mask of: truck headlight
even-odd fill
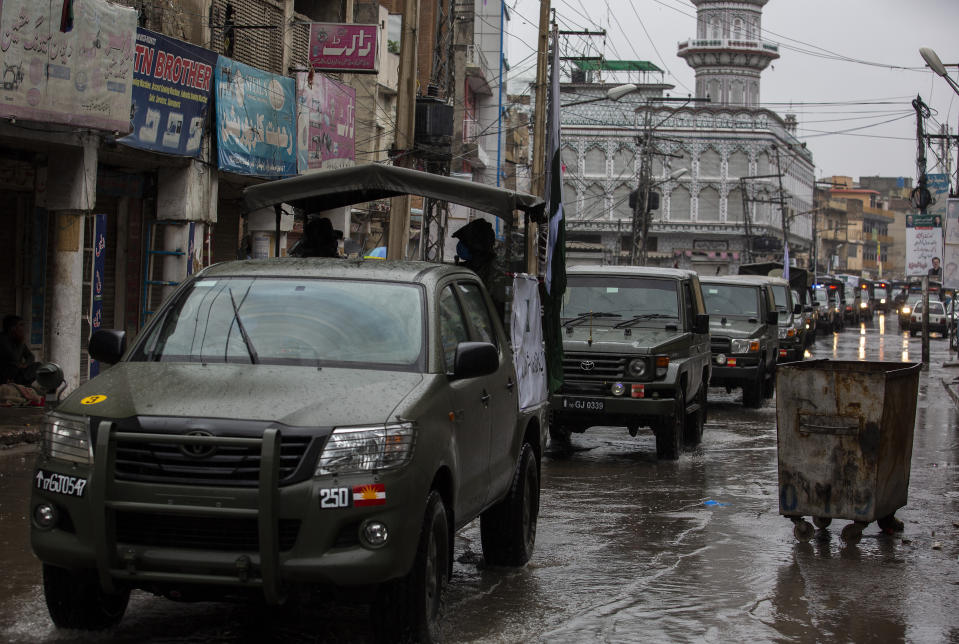
[[[781,339],[785,339],[787,336],[787,328],[783,327],[779,327],[778,330],[778,338]]]
[[[631,377],[637,378],[641,378],[645,376],[647,371],[647,365],[645,359],[634,359],[628,363],[628,372]]]
[[[362,427],[344,427],[335,429],[318,460],[315,472],[316,476],[331,474],[344,474],[396,468],[405,465],[411,458],[414,440],[414,429],[412,423],[395,423],[380,426]]]
[[[743,353],[758,352],[760,344],[758,340],[752,339],[733,339],[731,342],[731,349],[732,353]]]
[[[863,309],[869,308],[868,307],[868,303],[866,302],[861,302],[860,304],[860,308]]]
[[[42,435],[42,446],[43,454],[48,457],[89,465],[93,462],[93,457],[90,439],[89,420],[85,417],[50,413],[45,417]]]
[[[901,311],[903,315],[907,315],[911,314],[911,307],[907,306],[903,306],[901,310]]]

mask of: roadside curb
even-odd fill
[[[948,380],[944,378],[941,378],[941,381],[946,391],[952,400],[955,405],[959,406],[959,392],[957,392],[955,387],[949,387],[953,383]]]

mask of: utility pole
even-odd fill
[[[639,196],[636,200],[633,212],[632,228],[633,232],[632,239],[630,265],[643,265],[647,265],[648,255],[647,251],[649,215],[648,211],[652,154],[652,141],[651,110],[647,109],[644,114],[644,138],[642,142],[643,147],[641,159],[639,182]]]
[[[786,212],[785,195],[783,185],[783,178],[781,164],[781,159],[779,147],[774,145],[776,153],[777,174],[779,191],[778,198],[780,208],[783,239],[783,252],[784,270],[787,270],[786,263],[788,256],[788,237],[789,229]]]
[[[918,206],[921,215],[927,214],[927,208],[931,200],[927,187],[926,162],[926,143],[924,131],[924,119],[931,115],[931,111],[918,95],[912,104],[916,112],[917,122],[917,168],[919,175],[919,185],[914,192],[913,206]],[[923,365],[928,366],[930,359],[930,354],[928,320],[928,276],[923,276],[922,285],[922,303],[921,348],[921,361]]]
[[[546,130],[547,90],[547,67],[549,47],[549,26],[550,0],[540,0],[540,11],[537,53],[537,67],[535,85],[535,101],[533,131],[533,156],[531,164],[531,194],[538,196],[545,196],[545,167],[546,139],[549,134]],[[537,274],[539,262],[539,241],[538,226],[527,218],[526,224],[527,228],[526,242],[527,272],[531,274]],[[553,46],[559,46],[555,41]]]
[[[400,167],[413,167],[413,159],[416,95],[416,75],[420,0],[405,0],[403,10],[402,28],[397,105],[397,124],[394,148],[395,153],[394,164]],[[391,210],[389,226],[388,259],[406,259],[409,238],[410,216],[410,194],[391,198]]]

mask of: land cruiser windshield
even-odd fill
[[[606,323],[620,324],[625,320],[629,321],[631,326],[655,326],[661,328],[670,321],[674,324],[679,320],[679,280],[639,277],[590,276],[583,275],[568,278],[567,288],[564,294],[561,316],[564,320],[592,315]]]
[[[757,287],[720,284],[703,284],[703,293],[708,314],[732,317],[757,317],[759,308],[759,291]]]
[[[412,285],[369,281],[240,277],[198,280],[163,313],[163,317],[132,355],[134,361],[259,363],[264,364],[421,370],[425,364],[422,290]]]

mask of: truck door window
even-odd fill
[[[492,322],[483,296],[477,284],[464,282],[457,283],[457,289],[463,301],[467,316],[476,336],[475,340],[497,344]]]
[[[692,328],[695,312],[695,308],[693,296],[690,284],[688,281],[683,281],[683,291],[685,314],[685,328],[690,329]]]
[[[464,318],[457,299],[452,290],[452,286],[447,286],[442,291],[439,299],[440,321],[440,337],[443,349],[446,372],[452,373],[455,361],[456,348],[459,343],[468,341],[469,337]]]

